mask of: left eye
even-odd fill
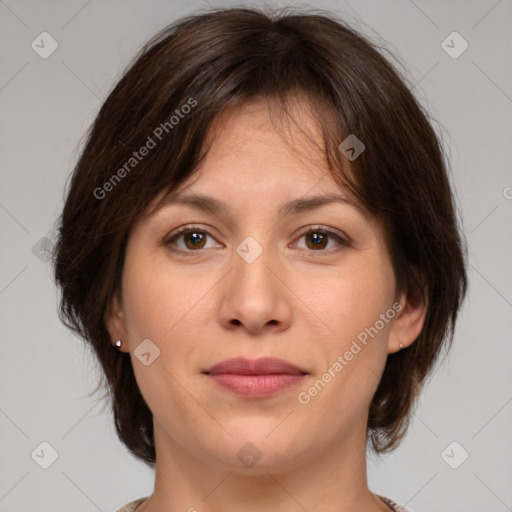
[[[326,249],[328,244],[331,240],[335,241],[337,245],[346,246],[348,245],[348,242],[340,236],[335,233],[334,232],[322,229],[314,229],[302,234],[299,239],[305,238],[306,242],[306,248],[315,251],[320,251]],[[332,247],[328,248],[332,250]]]

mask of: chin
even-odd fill
[[[233,425],[228,431],[233,435],[223,447],[216,444],[214,457],[225,465],[230,471],[250,475],[256,475],[284,471],[295,466],[305,448],[299,446],[295,437],[290,433],[289,429],[283,429],[280,433],[276,427],[278,422],[266,420],[259,422],[253,419],[250,427],[243,427],[237,428]],[[299,438],[302,443],[304,438]]]

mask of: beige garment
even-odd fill
[[[121,508],[116,511],[117,512],[133,512],[137,506],[147,499],[147,497],[144,497],[131,502],[125,505]]]
[[[379,495],[378,497],[385,503],[395,512],[412,512],[399,505],[390,499]],[[115,512],[134,512],[137,506],[141,504],[141,503],[148,498],[146,497],[131,502],[127,504],[120,509]]]

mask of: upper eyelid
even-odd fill
[[[307,226],[299,230],[298,234],[295,236],[294,240],[312,232],[324,232],[329,236],[337,237],[341,243],[349,243],[350,241],[349,237],[342,232],[333,228],[316,224],[318,225],[313,225]],[[183,235],[195,231],[203,233],[215,239],[215,236],[207,229],[194,225],[185,225],[172,232],[165,237],[165,243],[169,243],[174,240]]]
[[[331,234],[335,234],[343,238],[348,238],[343,232],[334,228],[317,224],[314,224],[300,229],[298,234],[300,235],[308,233],[315,230],[321,231],[325,231]],[[167,238],[182,234],[192,230],[196,230],[207,234],[213,236],[208,228],[204,228],[198,225],[190,224],[192,225],[185,225],[178,228],[167,235]]]
[[[341,231],[334,228],[329,227],[320,225],[311,225],[300,229],[298,236],[301,236],[308,233],[318,231],[324,231],[329,234],[333,234],[342,238],[348,240],[348,236]]]

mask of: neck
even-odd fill
[[[233,509],[233,504],[238,504],[246,512],[259,512],[266,509],[275,512],[305,511],[340,512],[363,510],[368,512],[389,511],[388,507],[368,490],[366,476],[366,438],[355,435],[344,437],[344,441],[313,457],[308,454],[301,460],[296,460],[285,467],[259,464],[243,472],[239,469],[227,467],[214,461],[199,460],[185,448],[173,442],[155,420],[154,423],[155,440],[157,456],[154,493],[135,512],[219,512]],[[360,432],[365,430],[355,429]]]

